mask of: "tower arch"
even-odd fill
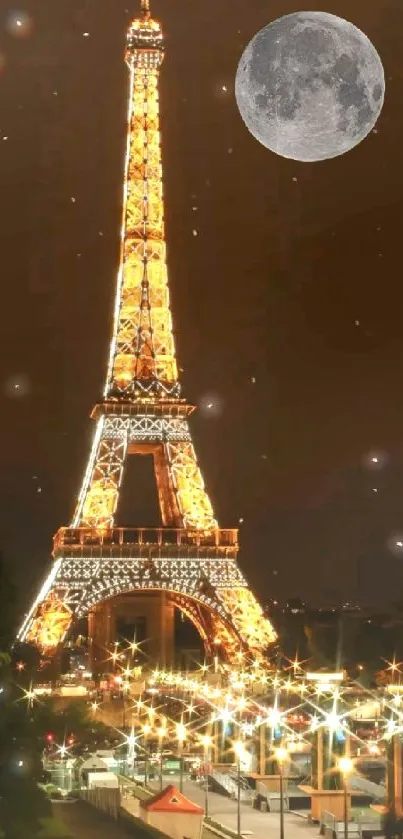
[[[277,636],[237,564],[238,530],[219,528],[192,441],[189,419],[194,409],[181,395],[170,304],[166,253],[159,113],[159,75],[165,52],[164,38],[160,23],[152,17],[149,0],[141,0],[140,15],[128,27],[125,56],[128,73],[127,136],[120,249],[110,351],[103,397],[91,413],[95,423],[93,443],[70,527],[61,527],[54,538],[53,567],[18,632],[18,639],[32,641],[49,654],[62,643],[72,619],[88,614],[97,602],[119,596],[126,588],[144,592],[149,589],[165,591],[192,612],[211,645],[216,638],[228,657],[236,645],[254,656],[263,656]],[[163,527],[152,530],[143,527],[115,528],[115,515],[128,456],[153,451],[155,471]],[[210,618],[203,623],[194,610],[194,603]]]

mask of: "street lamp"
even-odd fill
[[[344,806],[344,839],[348,839],[348,816],[349,818],[348,809],[348,777],[353,770],[354,766],[353,762],[350,757],[344,756],[339,758],[337,765],[337,767],[341,773],[343,778]]]
[[[65,778],[66,772],[66,767],[68,751],[68,747],[64,743],[56,748],[57,749],[61,759],[62,769],[62,786],[64,790],[66,787],[66,782]]]
[[[284,763],[288,760],[289,756],[287,749],[283,747],[279,747],[275,750],[274,755],[276,760],[279,768],[280,794],[280,839],[284,839]]]
[[[167,729],[162,724],[157,730],[158,737],[160,750],[160,789],[162,792],[163,786],[163,740],[167,733]]]
[[[134,727],[132,724],[131,732],[126,738],[127,749],[126,750],[126,770],[128,766],[132,768],[132,778],[134,774],[134,764],[136,752],[135,749],[137,741],[134,731]]]
[[[147,723],[143,724],[144,744],[145,755],[144,774],[144,784],[147,788],[148,776],[148,750],[147,739],[149,734],[151,733],[152,729],[151,725]]]
[[[209,785],[208,772],[209,761],[210,749],[212,743],[212,739],[210,735],[202,735],[201,741],[203,746],[204,754],[204,762],[205,766],[204,770],[205,780],[205,817],[208,817],[208,806],[209,802],[208,797],[208,789]]]
[[[233,749],[235,754],[237,758],[237,833],[238,837],[241,837],[241,758],[244,754],[244,745],[242,741],[238,741],[234,743]]]
[[[179,785],[180,792],[183,792],[183,744],[186,737],[186,728],[182,721],[176,724],[176,734],[178,742],[179,749],[180,779],[180,787]]]

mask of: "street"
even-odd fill
[[[264,813],[255,809],[249,804],[241,803],[241,832],[247,835],[252,834],[255,839],[278,839],[280,828],[280,813]],[[220,794],[209,792],[209,815],[212,820],[219,822],[233,831],[237,832],[237,802]],[[285,833],[292,839],[313,839],[318,833],[318,827],[308,826],[307,819],[291,813],[285,813]],[[184,795],[204,808],[205,794],[197,783],[189,781],[184,784]]]
[[[254,809],[248,804],[241,803],[241,831],[245,836],[250,835],[257,839],[278,839],[280,828],[280,817],[278,813],[264,813]],[[208,797],[210,818],[235,832],[237,831],[237,802],[220,794],[209,792]],[[293,813],[285,813],[285,834],[291,839],[314,839],[319,833],[318,826],[309,826],[307,819]],[[205,803],[205,792],[196,782],[184,781],[183,792],[186,797],[204,809]],[[122,799],[122,806],[130,812],[136,812],[131,797]],[[164,779],[164,788],[170,782],[179,788],[179,778],[174,776],[170,779]],[[149,787],[152,792],[159,792],[160,787],[158,781],[149,783]]]

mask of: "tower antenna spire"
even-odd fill
[[[150,17],[150,4],[149,0],[141,0],[141,12],[143,17],[147,19]]]

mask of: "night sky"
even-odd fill
[[[245,129],[234,100],[234,76],[243,47],[261,27],[283,14],[307,8],[298,0],[153,0],[153,12],[163,23],[168,48],[160,79],[168,261],[177,350],[185,397],[201,406],[191,422],[199,460],[221,526],[241,526],[240,564],[261,598],[299,596],[318,602],[350,597],[381,605],[401,597],[403,555],[387,546],[403,538],[403,296],[401,275],[403,167],[403,6],[400,0],[346,0],[311,6],[349,19],[369,36],[383,60],[387,85],[384,108],[374,133],[343,157],[311,165],[280,158],[259,145]],[[69,523],[88,456],[93,427],[88,415],[102,388],[106,367],[118,255],[127,87],[123,55],[126,26],[139,9],[136,0],[41,0],[2,12],[0,20],[0,184],[2,307],[0,339],[1,430],[0,467],[0,546],[13,565],[24,610],[49,566],[51,538],[58,526]],[[129,525],[155,524],[156,495],[148,462],[134,459],[144,489],[132,499],[132,519],[128,522],[129,475],[118,520]]]

